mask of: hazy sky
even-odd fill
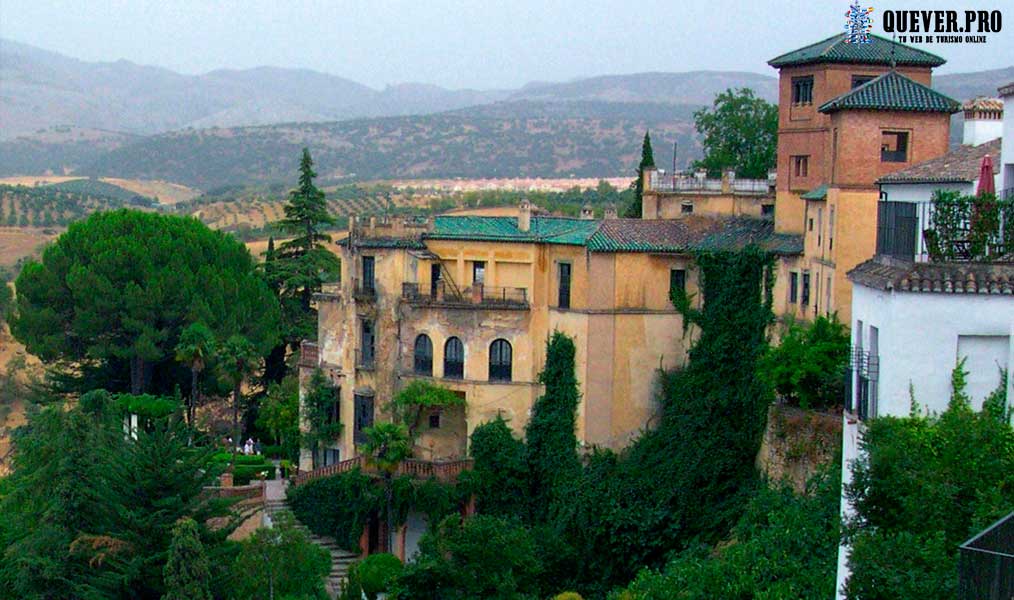
[[[741,70],[773,74],[765,60],[841,31],[849,0],[734,1],[730,0],[674,0],[557,2],[553,0],[515,0],[511,2],[457,2],[446,0],[385,1],[233,0],[111,0],[103,2],[51,0],[0,0],[0,36],[91,61],[127,60],[166,67],[186,73],[200,73],[219,68],[245,68],[264,65],[309,68],[345,77],[376,87],[407,81],[432,83],[448,87],[515,87],[533,80],[563,80],[594,75],[648,71]],[[874,8],[874,33],[880,33],[885,9],[1005,9],[1003,31],[988,35],[988,44],[934,44],[925,48],[949,60],[940,72],[976,70],[1014,65],[1014,4],[1008,0],[868,0]]]

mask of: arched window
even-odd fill
[[[414,373],[430,376],[432,375],[433,353],[433,348],[432,343],[428,335],[421,334],[416,337],[414,348]]]
[[[511,381],[512,377],[512,347],[508,341],[501,339],[494,340],[490,346],[489,361],[489,379],[492,381]]]
[[[464,348],[462,343],[458,337],[451,337],[446,341],[444,351],[444,378],[462,379],[464,368]]]

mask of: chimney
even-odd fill
[[[997,98],[979,97],[964,103],[963,108],[964,123],[962,144],[976,146],[996,139],[1001,137],[1003,133],[1003,101]]]
[[[580,213],[580,218],[583,220],[590,220],[594,218],[594,214],[593,207],[588,202],[582,206]]]
[[[518,227],[519,231],[526,232],[530,231],[531,221],[531,205],[529,200],[526,198],[521,200],[519,208],[518,221]]]
[[[615,205],[610,205],[605,208],[604,214],[604,219],[614,219],[618,218],[618,214],[617,209]]]

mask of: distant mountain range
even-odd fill
[[[762,96],[772,100],[776,93],[774,79],[759,74],[727,72],[657,73],[598,77],[563,83],[533,83],[516,90],[452,90],[433,85],[414,83],[394,85],[378,90],[341,77],[308,70],[265,67],[242,70],[217,70],[201,75],[183,75],[164,68],[138,65],[124,60],[113,62],[86,62],[9,40],[0,39],[0,80],[3,84],[0,112],[0,135],[7,139],[60,125],[147,135],[188,128],[227,127],[293,122],[316,122],[368,117],[426,114],[497,102],[523,100],[556,101],[659,102],[678,104],[708,104],[715,93],[734,85],[753,87]]]
[[[0,175],[70,172],[132,178],[158,178],[202,188],[252,181],[291,180],[297,151],[306,144],[313,150],[322,174],[335,179],[403,177],[558,176],[604,176],[625,173],[634,165],[643,129],[651,128],[656,141],[656,159],[667,164],[673,140],[679,143],[677,162],[681,167],[699,154],[692,125],[692,111],[711,102],[715,94],[731,87],[749,87],[771,102],[777,97],[776,77],[745,72],[646,73],[604,76],[559,83],[537,82],[515,90],[451,90],[432,85],[408,83],[377,90],[341,77],[308,70],[265,67],[242,70],[219,70],[200,75],[183,75],[164,68],[142,66],[123,60],[110,63],[86,62],[0,38],[0,152]],[[958,99],[995,94],[997,85],[1014,79],[1014,66],[1006,69],[934,77],[935,88]]]

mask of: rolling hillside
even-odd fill
[[[312,123],[174,132],[148,138],[106,153],[79,171],[83,174],[103,175],[112,173],[125,178],[170,180],[205,190],[238,182],[279,182],[291,180],[302,147],[311,147],[322,181],[441,177],[609,176],[629,173],[636,163],[644,130],[648,128],[663,146],[678,138],[682,165],[697,151],[692,136],[692,106],[629,105],[619,109],[612,105],[584,104],[582,117],[565,117],[526,102],[521,116],[509,116],[514,107],[496,105],[435,115],[355,120],[332,123]],[[659,149],[659,161],[670,153]]]

